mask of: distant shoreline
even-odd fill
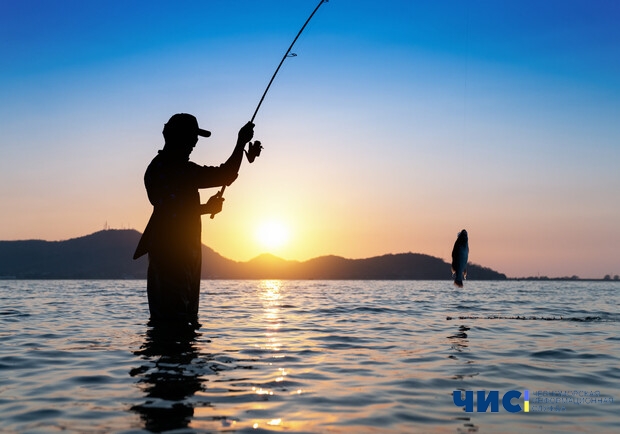
[[[0,241],[0,280],[146,280],[148,261],[146,255],[134,261],[132,256],[141,234],[133,229],[106,229],[92,234],[63,241],[26,240],[20,241]],[[282,259],[270,254],[264,254],[245,262],[238,262],[225,258],[206,245],[202,245],[202,280],[321,280],[450,281],[452,276],[450,264],[443,259],[420,253],[398,253],[359,259],[350,259],[332,255],[322,256],[301,262]],[[502,273],[475,263],[469,262],[467,280],[471,282],[478,281],[590,281],[613,282],[620,281],[620,275],[607,274],[602,278],[581,278],[575,275],[555,277],[541,276],[509,277]]]
[[[401,279],[395,278],[371,278],[367,279],[359,278],[309,278],[305,279],[299,278],[202,278],[201,281],[246,281],[269,280],[298,281],[417,281],[444,281],[448,283],[452,283],[452,279],[417,279],[405,278]],[[620,283],[620,279],[570,278],[508,278],[502,279],[482,279],[465,281],[470,283],[481,282],[529,281],[558,282],[599,282]],[[103,277],[56,278],[48,277],[28,277],[6,276],[0,276],[0,281],[5,280],[36,281],[83,281],[87,280],[108,281],[125,281],[142,280],[146,281],[146,277],[107,278]]]

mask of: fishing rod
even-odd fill
[[[285,53],[271,78],[251,118],[250,122],[253,123],[256,116],[274,80],[286,58],[291,57],[296,57],[296,53],[291,53],[291,50],[301,34],[322,4],[327,2],[330,0],[320,0],[317,6],[312,12],[299,31]],[[263,148],[260,141],[255,141],[254,143],[250,142],[247,151],[244,149],[245,154],[250,164],[259,156]],[[224,184],[218,194],[220,198],[221,198],[226,188]],[[211,214],[211,218],[212,220],[216,214]]]
[[[269,89],[280,69],[282,65],[287,57],[296,57],[296,53],[290,53],[290,52],[297,40],[308,24],[317,11],[323,3],[326,3],[330,0],[321,0],[319,3],[310,15],[299,31],[281,60],[266,88],[255,110],[250,122],[254,123],[253,122]]]

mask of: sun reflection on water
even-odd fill
[[[281,326],[282,319],[280,310],[283,285],[281,280],[262,280],[257,289],[259,298],[263,305],[263,316],[266,327],[265,335],[268,341],[263,345],[263,349],[271,350],[277,352],[281,350],[282,345],[279,339],[278,333]]]
[[[261,349],[272,352],[267,356],[271,359],[281,359],[285,357],[281,353],[283,349],[283,344],[280,336],[281,332],[282,324],[284,320],[281,307],[284,296],[284,286],[282,280],[262,280],[257,288],[257,296],[262,304],[263,310],[261,317],[261,321],[265,328],[265,341],[260,344]],[[254,420],[253,428],[256,429],[261,425],[265,425],[272,427],[283,427],[283,418],[272,415],[271,419],[266,419]],[[278,366],[267,383],[274,384],[282,384],[289,372],[287,368]],[[257,394],[263,396],[267,399],[274,395],[274,390],[268,387],[256,385],[252,387],[252,391]],[[273,367],[273,363],[269,361],[268,366]]]

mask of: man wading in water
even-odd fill
[[[163,129],[165,144],[147,168],[144,179],[149,200],[154,207],[151,217],[134,254],[134,260],[148,253],[149,261],[147,283],[147,291],[150,314],[153,321],[176,321],[198,325],[199,291],[201,275],[201,214],[218,214],[222,209],[224,199],[219,192],[210,198],[206,204],[200,205],[199,189],[231,185],[237,177],[246,144],[252,139],[254,124],[249,122],[239,130],[236,146],[227,161],[218,167],[201,166],[188,160],[200,137],[210,137],[210,132],[199,128],[197,120],[193,115],[182,113],[173,115]]]

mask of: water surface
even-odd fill
[[[149,325],[144,281],[0,281],[0,430],[4,432],[253,432],[321,433],[498,432],[617,432],[620,422],[618,403],[620,399],[620,282],[465,282],[465,289],[455,289],[450,282],[400,281],[202,281],[200,330],[158,328]],[[468,412],[453,403],[454,391],[481,390],[545,392],[567,391],[596,393],[607,402],[574,403],[538,410],[531,401],[531,412],[510,413],[500,405],[499,412]]]

